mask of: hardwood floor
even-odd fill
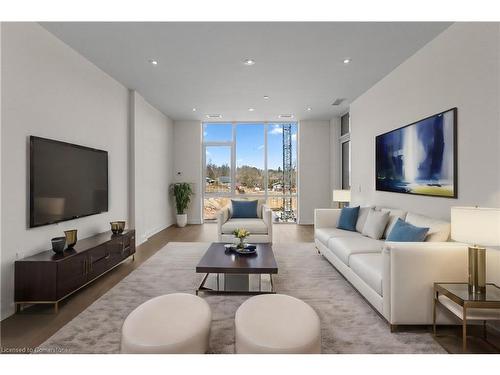
[[[53,306],[45,305],[39,305],[30,307],[2,321],[0,325],[1,339],[1,352],[5,353],[12,349],[21,349],[26,351],[39,345],[56,332],[119,282],[131,272],[143,263],[169,242],[211,242],[216,240],[216,224],[206,224],[204,225],[190,225],[184,228],[169,227],[150,238],[147,242],[137,247],[137,251],[134,262],[130,259],[98,279],[91,284],[61,302],[58,314],[53,314]],[[276,224],[273,229],[274,241],[282,243],[293,242],[313,242],[313,225]],[[436,340],[450,353],[461,353],[461,339],[459,327],[444,327],[439,330]],[[498,353],[498,349],[480,339],[481,335],[473,327],[470,332],[475,335],[469,339],[468,353]],[[500,335],[491,329],[488,335],[488,340],[500,348]],[[418,329],[431,329],[427,327]]]

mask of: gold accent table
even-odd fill
[[[487,283],[485,293],[470,293],[468,283],[434,283],[433,328],[434,335],[436,335],[436,307],[439,305],[460,319],[462,323],[462,348],[465,353],[467,345],[467,321],[483,321],[483,333],[485,341],[486,339],[486,321],[495,320],[500,320],[500,288],[494,284]]]

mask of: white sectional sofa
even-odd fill
[[[449,281],[467,282],[467,245],[448,241],[450,230],[450,223],[419,215],[398,210],[377,207],[373,209],[389,210],[392,219],[398,217],[414,225],[430,229],[424,242],[386,242],[385,239],[377,240],[361,235],[363,220],[361,212],[356,231],[336,229],[341,209],[316,209],[314,216],[314,236],[317,249],[365,298],[391,325],[391,329],[398,325],[411,325],[432,324],[433,283]],[[442,323],[454,323],[455,321],[440,313],[438,308],[437,322]],[[391,228],[387,228],[384,235],[387,235]]]

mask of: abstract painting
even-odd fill
[[[457,198],[456,143],[457,108],[449,110],[429,117],[419,121],[376,137],[376,190],[384,191],[453,198]]]

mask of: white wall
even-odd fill
[[[9,235],[1,237],[1,319],[14,312],[14,260],[51,248],[50,238],[62,235],[64,230],[77,228],[79,239],[109,230],[109,221],[122,219],[127,220],[129,227],[136,227],[138,244],[173,223],[173,210],[167,188],[173,180],[174,126],[172,121],[145,101],[139,94],[128,89],[110,77],[36,23],[2,23],[1,28],[1,134],[1,233]],[[109,165],[109,212],[29,230],[27,221],[28,209],[28,138],[31,134],[102,149],[108,151]]]
[[[352,191],[353,203],[367,203],[401,208],[435,217],[449,219],[451,205],[475,205],[500,207],[500,121],[499,72],[500,32],[498,23],[458,23],[450,27],[352,103],[350,107],[352,152]],[[437,198],[375,191],[375,145],[375,136],[453,107],[458,107],[458,199]]]
[[[202,224],[202,186],[200,182],[202,178],[202,156],[201,151],[202,133],[200,121],[175,121],[174,126],[174,182],[186,182],[194,184],[194,194],[188,212],[188,224]]]
[[[133,164],[134,185],[132,201],[134,216],[134,224],[136,231],[137,244],[143,243],[152,235],[173,224],[173,207],[169,194],[169,186],[173,180],[173,123],[169,118],[152,106],[137,92],[131,91],[130,95],[131,115],[131,123],[133,138],[134,157]]]
[[[65,229],[77,228],[80,239],[109,229],[109,220],[128,219],[128,90],[35,23],[3,23],[2,28],[2,127],[1,131],[2,151],[2,232],[9,235],[2,237],[1,250],[1,267],[2,271],[1,288],[1,313],[2,319],[13,312],[14,272],[14,262],[16,258],[36,253],[50,248],[50,238],[62,235]],[[109,212],[48,226],[27,229],[28,195],[28,139],[30,135],[51,138],[106,150],[109,154]]]
[[[331,182],[330,177],[331,173],[330,156],[330,121],[301,121],[299,125],[298,142],[299,203],[298,204],[299,215],[298,224],[313,224],[314,212],[314,208],[329,208],[331,205]]]

